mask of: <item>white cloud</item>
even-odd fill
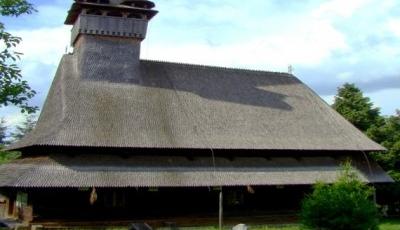
[[[19,112],[11,114],[7,114],[4,118],[6,122],[6,126],[10,127],[14,127],[21,124],[25,121],[25,115]]]
[[[43,28],[32,30],[20,30],[12,31],[11,33],[22,38],[22,42],[18,45],[17,49],[23,53],[22,60],[28,61],[32,61],[47,64],[57,65],[63,53],[65,53],[65,48],[69,46],[70,31],[70,27],[66,26],[59,26],[61,27],[49,28]]]
[[[355,11],[365,6],[372,1],[368,0],[329,0],[331,1],[326,1],[322,4],[316,9],[314,10],[312,14],[313,16],[322,18],[335,16],[344,17],[348,17],[352,16]]]
[[[254,35],[247,40],[235,41],[216,46],[212,46],[200,43],[184,44],[165,44],[161,38],[156,40],[151,39],[151,46],[145,45],[143,57],[147,59],[155,59],[182,62],[188,62],[202,64],[206,64],[252,68],[286,71],[288,65],[315,66],[331,56],[332,52],[339,50],[346,50],[348,46],[343,35],[338,31],[328,22],[323,21],[308,21],[300,22],[298,27],[279,33],[270,33]]]
[[[389,31],[390,31],[396,36],[400,38],[400,19],[392,19],[387,22],[387,27]]]
[[[6,107],[0,107],[0,117],[5,119],[7,127],[12,128],[22,123],[25,119],[25,115],[21,113],[19,108],[13,106],[10,106]]]
[[[354,75],[354,73],[352,72],[341,72],[343,73],[339,73],[337,76],[338,79],[344,81],[350,80]]]
[[[324,101],[330,105],[331,105],[333,104],[335,99],[335,95],[323,95],[325,96],[321,96],[321,97]]]

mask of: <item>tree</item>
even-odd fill
[[[34,128],[36,124],[36,116],[34,115],[29,115],[25,117],[25,121],[20,125],[17,125],[16,128],[16,132],[12,133],[11,135],[15,141],[22,139],[24,136],[34,129]]]
[[[388,204],[388,213],[393,214],[399,215],[400,211],[400,111],[397,111],[397,114],[393,116],[387,117],[384,120],[384,124],[378,127],[373,127],[368,130],[367,133],[371,138],[382,145],[389,150],[385,152],[375,152],[370,154],[389,174],[395,181],[396,183],[384,185],[378,187],[379,192],[382,194],[381,197],[384,197],[384,203]]]
[[[385,170],[389,171],[390,174],[397,172],[397,175],[400,170],[399,165],[400,167],[400,111],[397,111],[397,114],[384,119],[384,123],[380,126],[374,126],[369,129],[367,133],[373,140],[379,143],[389,150],[385,153],[373,153],[373,157],[383,166]],[[395,178],[398,177],[400,182],[400,177],[398,176],[394,176]]]
[[[376,205],[371,199],[374,192],[373,188],[360,181],[353,169],[351,168],[350,163],[346,163],[343,167],[343,172],[335,183],[331,185],[322,182],[318,183],[314,186],[314,190],[312,194],[305,198],[302,204],[301,217],[302,225],[307,229],[345,230],[355,230],[378,229],[378,211]]]
[[[335,97],[334,103],[332,107],[349,121],[355,126],[362,131],[365,132],[373,126],[380,126],[383,121],[380,115],[380,108],[374,108],[373,104],[368,97],[364,97],[362,91],[353,84],[346,83],[338,89],[338,93]]]
[[[22,54],[13,50],[21,41],[21,38],[14,36],[7,32],[6,32],[4,24],[0,22],[0,47],[5,47],[0,53],[0,107],[3,106],[14,105],[20,107],[22,112],[33,113],[39,108],[29,105],[28,102],[36,93],[22,77],[20,68],[15,64]],[[31,14],[34,10],[33,6],[25,0],[0,0],[0,16],[12,16],[16,17],[25,14]]]
[[[353,84],[346,84],[339,88],[338,93],[335,97],[335,101],[333,105],[333,108],[342,115],[354,125],[367,134],[371,139],[387,148],[388,152],[374,152],[370,154],[378,163],[396,179],[397,177],[400,182],[400,168],[395,166],[400,166],[400,112],[399,110],[395,116],[385,117],[380,116],[379,108],[374,108],[372,103],[368,97],[364,97],[362,91]]]

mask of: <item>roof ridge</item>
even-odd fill
[[[173,62],[162,60],[161,60],[160,60],[140,59],[141,62],[148,62],[164,64],[169,64],[185,66],[190,67],[204,68],[208,68],[224,70],[230,70],[254,72],[276,74],[285,76],[290,77],[296,77],[292,74],[290,74],[286,72],[272,71],[263,70],[257,69],[250,69],[235,67],[219,66],[213,65],[197,64],[193,63],[177,62]]]

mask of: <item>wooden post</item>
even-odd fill
[[[219,230],[222,230],[223,224],[223,197],[222,186],[219,194]]]

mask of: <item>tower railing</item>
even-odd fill
[[[144,19],[132,18],[95,15],[81,14],[75,23],[72,29],[71,34],[71,44],[73,45],[80,34],[98,35],[107,36],[121,37],[134,38],[141,40],[145,39],[147,30],[148,20]]]

